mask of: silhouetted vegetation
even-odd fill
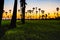
[[[16,16],[17,10],[17,0],[15,0],[14,4],[13,15],[11,21],[10,28],[15,28],[16,26],[16,20],[17,14]]]
[[[20,0],[21,7],[22,17],[21,18],[22,24],[25,24],[25,9],[26,5],[25,7],[26,3],[25,0]]]
[[[4,27],[3,29],[1,25],[2,17],[4,5],[4,0],[0,0],[0,38],[5,34]]]

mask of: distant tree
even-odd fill
[[[18,12],[20,12],[20,9],[18,9]]]
[[[42,14],[42,20],[44,16],[45,15],[43,15],[45,11],[43,10],[41,10]]]
[[[27,12],[25,12],[25,17],[27,17]]]
[[[58,16],[59,7],[56,8],[57,14],[57,18]]]
[[[48,17],[50,20],[50,15],[49,17],[50,13],[48,13]]]
[[[37,11],[37,7],[36,6],[36,11]],[[36,12],[36,13],[37,13],[37,12]]]
[[[37,9],[39,10],[39,20],[40,18],[40,12],[41,8]]]
[[[7,16],[8,13],[9,12],[5,12]]]
[[[32,10],[33,8],[33,13],[35,9],[33,6]]]
[[[37,9],[39,10],[39,14],[41,9],[41,8]]]
[[[11,21],[10,28],[15,28],[16,26],[16,18],[17,14],[16,16],[17,10],[17,0],[15,0],[14,4],[13,15]]]
[[[45,18],[47,19],[47,14],[45,14]]]
[[[32,11],[32,10],[28,10],[28,11],[31,15]],[[31,20],[31,16],[30,14],[30,18]]]
[[[32,10],[33,8],[33,14],[35,9],[33,6]],[[34,19],[34,14],[33,17]]]
[[[9,10],[9,13],[11,13],[11,10]]]
[[[25,1],[27,0],[20,0],[21,9],[22,15],[22,19],[21,17],[22,24],[25,24],[25,11],[26,5],[25,7],[26,3]]]
[[[36,18],[37,20],[37,15],[38,11],[37,10],[37,6],[36,9]]]
[[[3,12],[4,4],[4,0],[0,0],[0,39],[3,35],[4,36],[5,33],[4,28],[2,28],[1,24]]]
[[[6,13],[6,18],[9,17],[7,16],[8,12],[4,12]]]
[[[36,11],[36,18],[37,20],[37,15],[38,11]]]

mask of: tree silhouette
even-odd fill
[[[37,10],[37,6],[36,9],[36,18],[37,20],[37,15],[38,11]]]
[[[35,9],[33,6],[32,10],[33,8],[33,13]]]
[[[2,17],[4,5],[4,0],[0,0],[0,39],[5,33],[5,32],[1,25]]]
[[[8,12],[4,12],[6,13],[6,20],[8,16],[7,17]]]
[[[16,18],[17,14],[16,16],[17,10],[17,0],[15,0],[14,4],[13,15],[11,21],[10,28],[15,28],[16,26]]]
[[[20,12],[20,9],[18,9],[18,12]]]
[[[35,9],[33,6],[32,10],[33,8],[33,14]],[[34,14],[33,17],[34,19]]]
[[[36,11],[36,18],[37,20],[37,15],[38,11]]]
[[[58,16],[59,7],[56,8],[57,14],[57,18]]]
[[[20,0],[21,9],[22,15],[22,19],[21,17],[22,24],[25,24],[25,6],[26,8],[25,4],[26,4],[25,0]]]
[[[9,10],[9,13],[11,13],[11,10]]]
[[[48,17],[50,20],[50,15],[49,17],[50,13],[48,13]]]
[[[9,12],[5,12],[7,16],[7,14]]]
[[[32,11],[32,10],[28,10],[28,11],[31,15]],[[31,16],[30,14],[30,18],[31,20]]]
[[[41,10],[42,14],[44,14],[45,11],[43,10]],[[42,20],[44,16],[44,15],[42,15]]]
[[[37,9],[39,10],[39,20],[40,18],[40,12],[41,8]]]
[[[27,12],[25,12],[25,16],[27,19]]]
[[[45,14],[45,18],[47,19],[47,14]]]

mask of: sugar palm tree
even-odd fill
[[[37,10],[37,6],[36,9],[36,18],[37,20],[37,15],[38,11]]]
[[[9,10],[9,13],[11,13],[11,10]]]
[[[56,8],[57,14],[57,18],[58,16],[59,7]]]
[[[37,15],[38,11],[36,11],[36,18],[37,20]]]
[[[39,20],[40,18],[40,12],[41,8],[37,9],[39,10]]]
[[[20,12],[20,9],[18,9],[18,12]]]
[[[33,13],[35,9],[33,6],[32,10],[33,8]]]
[[[1,26],[2,17],[4,5],[4,0],[0,0],[0,39],[4,34],[5,33],[3,28]]]
[[[4,12],[6,13],[6,20],[8,16],[7,17],[8,12]]]
[[[10,23],[11,27],[9,28],[15,28],[16,26],[16,19],[17,7],[17,0],[15,0],[14,5],[13,11],[13,15],[11,21],[11,25]]]
[[[25,7],[26,3],[25,1],[27,0],[20,0],[21,11],[22,13],[22,19],[21,17],[22,24],[25,24],[25,9],[26,5]]]
[[[47,19],[47,14],[45,14],[45,18]]]
[[[50,13],[48,13],[48,17],[50,20],[50,15],[49,17]]]
[[[27,12],[25,12],[25,16],[27,19]]]
[[[41,10],[42,14],[44,14],[45,11],[43,10]],[[42,20],[44,16],[44,15],[42,15]]]
[[[7,14],[9,12],[5,12],[7,16]]]
[[[33,8],[33,14],[35,9],[33,6],[32,10]],[[33,17],[34,19],[34,14]]]
[[[1,28],[1,23],[3,11],[4,5],[4,0],[0,0],[0,26]]]
[[[28,10],[28,11],[31,15],[32,11],[32,10]],[[30,18],[31,20],[31,16],[30,14]]]

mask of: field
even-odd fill
[[[11,29],[7,31],[6,32],[4,36],[4,38],[3,36],[0,40],[60,40],[60,20],[26,20],[26,23],[25,24],[21,24],[21,20],[20,22],[18,19],[16,23],[17,27],[13,29]],[[5,20],[3,21],[2,22],[2,26],[5,27],[9,27],[6,25],[9,25],[10,21],[9,20]]]

